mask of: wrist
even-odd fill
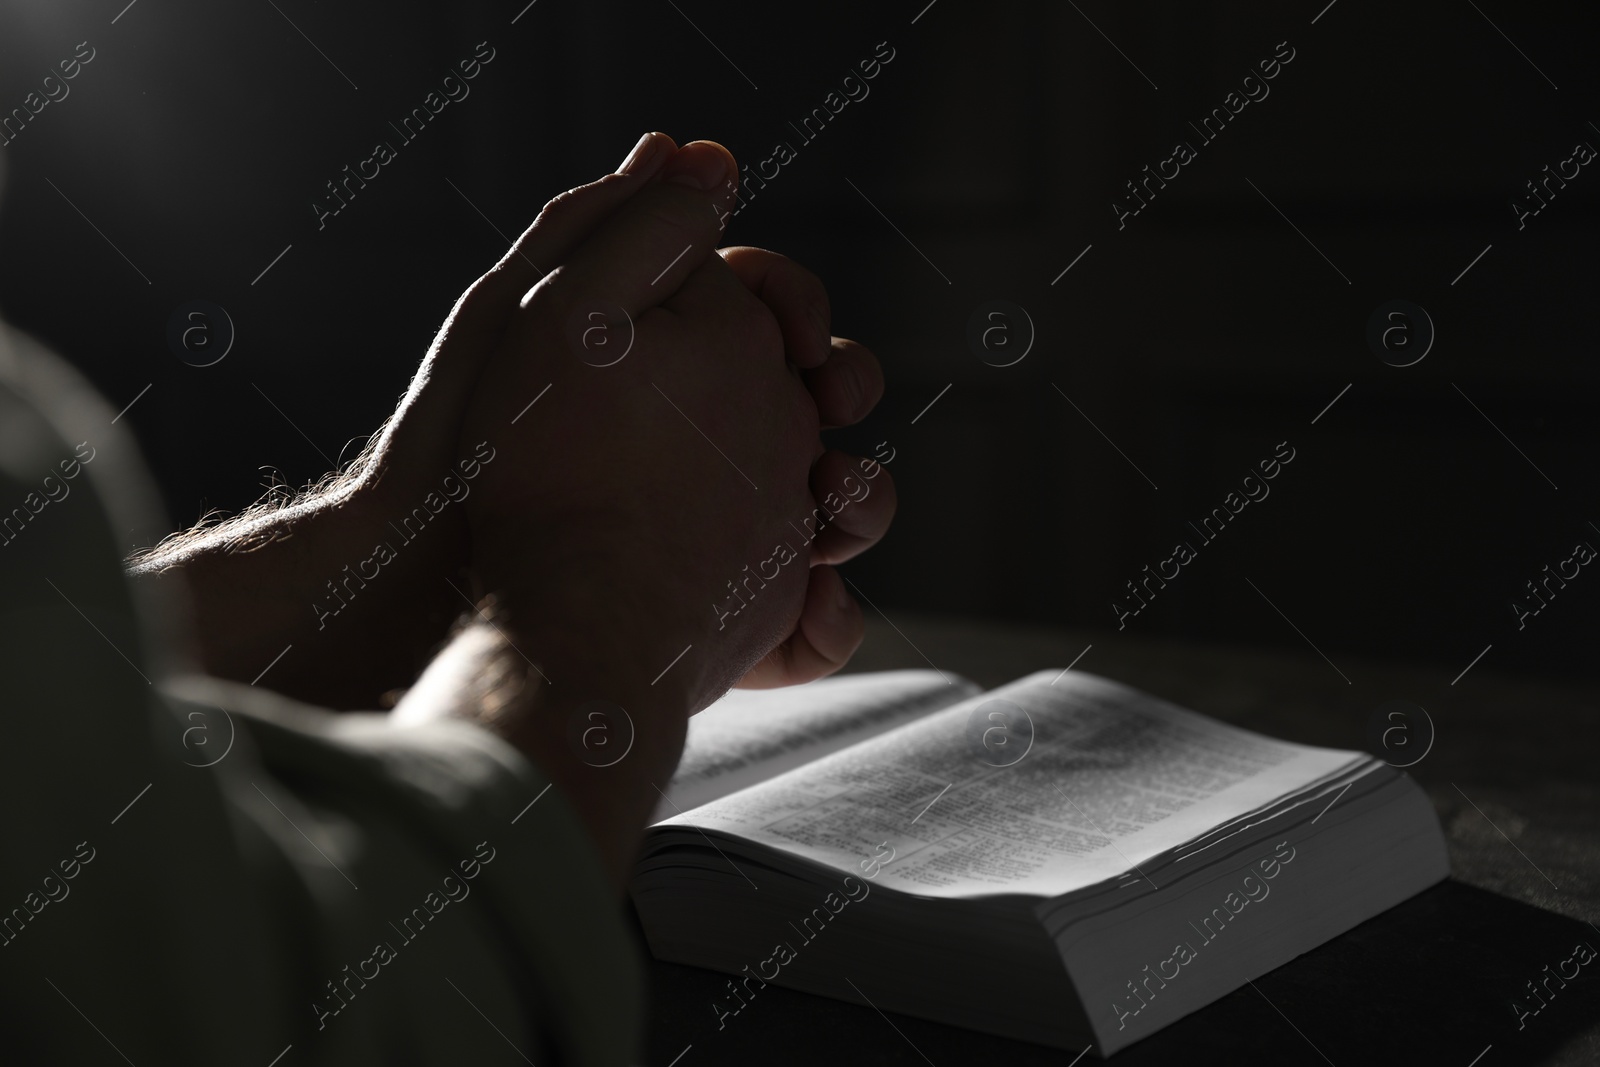
[[[137,583],[182,585],[193,616],[193,632],[200,664],[211,675],[249,682],[271,667],[270,687],[298,698],[333,708],[378,707],[383,693],[410,684],[466,605],[444,580],[458,581],[469,542],[462,514],[430,514],[426,530],[414,516],[409,525],[389,497],[364,480],[350,479],[282,506],[258,506],[218,525],[181,534],[130,562],[131,575]]]
[[[522,524],[473,529],[473,573],[481,591],[494,599],[498,620],[558,690],[570,690],[569,677],[590,688],[589,696],[628,705],[629,698],[674,709],[682,718],[699,710],[729,687],[713,674],[707,620],[713,616],[685,597],[665,596],[659,583],[624,580],[639,552],[640,526],[624,516],[544,516],[537,529]],[[582,539],[563,535],[568,529],[589,531]],[[628,537],[594,531],[633,531]]]
[[[533,649],[560,647],[542,627],[535,632],[498,626],[492,640],[501,646],[497,653],[500,696],[486,692],[483,702],[490,726],[540,768],[564,795],[593,840],[603,864],[620,890],[630,875],[641,836],[680,759],[687,729],[688,705],[681,686],[634,681],[620,654],[589,644],[580,655],[567,650],[542,656]]]

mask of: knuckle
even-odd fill
[[[547,202],[541,210],[534,225],[548,225],[572,214],[581,195],[582,186],[564,191]]]
[[[476,279],[465,291],[458,302],[458,310],[468,312],[473,311],[506,295],[510,279],[506,272],[497,266]]]
[[[535,228],[547,228],[564,226],[583,213],[585,206],[603,194],[605,199],[610,199],[609,188],[628,179],[626,175],[608,174],[592,182],[569,189],[557,195],[544,205],[534,223]]]
[[[508,306],[521,295],[520,289],[529,282],[518,273],[507,268],[500,263],[475,280],[460,296],[451,315],[456,318],[480,316]]]
[[[557,266],[534,286],[529,297],[524,303],[528,309],[545,309],[562,313],[577,307],[583,300],[587,287],[583,279],[567,265],[563,264]]]
[[[591,191],[601,186],[602,182],[598,181],[568,189],[554,197],[545,204],[534,225],[555,223],[568,217],[577,211],[582,202]]]

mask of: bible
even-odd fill
[[[630,892],[650,949],[659,958],[727,973],[726,995],[709,1006],[725,1026],[767,982],[1060,1048],[1110,1055],[1441,880],[1449,873],[1444,841],[1431,803],[1408,775],[1364,753],[1294,744],[1233,727],[1107,679],[1071,670],[1035,673],[991,692],[936,671],[898,671],[830,679],[789,690],[731,693],[691,720],[683,760],[646,833]]]

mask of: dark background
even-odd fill
[[[1190,539],[1201,552],[1125,631],[1149,636],[1256,643],[1430,662],[1448,680],[1490,644],[1486,669],[1593,676],[1600,584],[1586,569],[1520,632],[1508,601],[1584,539],[1596,545],[1592,260],[1599,178],[1591,164],[1519,232],[1510,201],[1582,140],[1600,146],[1591,27],[1569,10],[1494,2],[1229,4],[1058,2],[759,5],[744,3],[363,3],[99,1],[0,4],[0,116],[87,39],[96,56],[0,155],[8,182],[0,218],[0,311],[70,356],[134,425],[176,524],[250,504],[274,480],[297,487],[319,476],[380,425],[455,298],[557,192],[612,170],[643,130],[719,140],[752,165],[786,140],[798,153],[730,225],[728,240],[780,249],[819,273],[831,288],[837,332],[869,343],[887,368],[888,395],[868,425],[840,439],[860,452],[890,441],[902,509],[885,544],[845,570],[878,608],[1114,628],[1122,585]],[[1420,364],[1389,367],[1364,339],[1372,310],[1400,297],[1427,309],[1438,338]],[[195,298],[224,306],[238,333],[228,357],[212,367],[189,367],[167,345],[168,318]],[[1022,305],[1038,333],[1026,359],[990,367],[967,346],[968,319],[992,298]],[[1297,457],[1214,543],[1201,547],[1184,524],[1207,513],[1283,440]],[[388,130],[485,39],[497,56],[412,144]],[[1285,40],[1296,56],[1209,146],[1189,129]],[[809,145],[791,129],[885,40],[895,57]],[[1183,139],[1200,155],[1120,232],[1111,203]],[[399,156],[320,232],[312,202],[384,138]]]

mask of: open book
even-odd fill
[[[1091,1045],[1106,1057],[1444,878],[1449,867],[1435,811],[1411,778],[1366,754],[1274,741],[1083,672],[1040,672],[991,692],[927,669],[830,679],[771,693],[731,693],[691,720],[685,754],[643,845],[631,892],[654,956],[734,975],[709,1009],[724,1026],[769,983],[1076,1051]]]
[[[732,694],[691,720],[685,757],[645,841],[631,891],[650,949],[659,958],[733,974],[710,1009],[724,1027],[769,983],[1067,1049],[1113,1053],[1435,883],[1449,874],[1444,842],[1431,803],[1407,775],[1365,754],[1286,743],[1217,722],[1112,681],[1074,671],[1040,672],[988,693],[935,671],[904,671],[837,678],[786,691]]]

